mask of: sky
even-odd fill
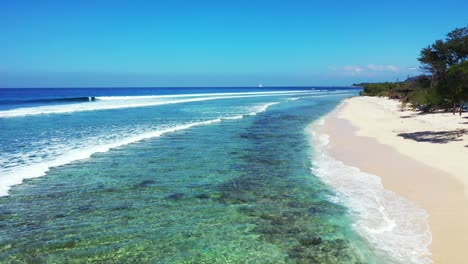
[[[219,0],[215,1],[195,0],[155,0],[151,1],[91,0],[70,1],[56,0],[0,0],[0,87],[159,87],[224,86],[345,86],[360,82],[401,80],[420,74],[417,58],[421,49],[442,38],[454,28],[468,26],[468,0],[425,1],[397,0],[392,1],[320,0]]]

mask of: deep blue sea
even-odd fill
[[[410,232],[412,224],[399,224],[409,219],[424,217],[423,213],[406,206],[404,213],[399,209],[404,202],[381,190],[380,181],[371,175],[359,174],[357,169],[349,168],[325,155],[322,135],[313,136],[311,129],[344,99],[358,94],[359,89],[343,88],[284,87],[280,88],[164,88],[0,89],[0,263],[426,263],[425,230]],[[359,179],[358,186],[362,193],[356,191],[354,179]]]

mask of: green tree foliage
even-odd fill
[[[444,78],[441,82],[438,88],[438,92],[445,98],[451,101],[453,105],[453,112],[455,115],[456,106],[458,102],[460,109],[460,115],[461,113],[461,106],[463,105],[463,101],[468,101],[468,61],[462,61],[461,63],[456,65],[452,65],[447,71]]]
[[[447,34],[447,39],[446,44],[449,55],[450,61],[449,65],[459,64],[464,61],[468,60],[468,26],[463,28],[458,28]]]
[[[364,87],[363,91],[360,95],[377,96],[389,96],[391,92],[397,88],[397,83],[386,82],[384,83],[369,83],[364,85]]]
[[[400,99],[405,103],[409,103],[414,107],[424,111],[430,111],[438,109],[448,109],[452,107],[454,114],[458,104],[461,115],[463,103],[468,100],[468,27],[458,28],[448,33],[445,40],[436,40],[433,44],[426,47],[421,50],[418,60],[420,61],[422,70],[430,74],[430,76],[421,76],[410,78],[404,82],[390,83],[365,83],[362,95],[377,96],[386,96]]]
[[[445,73],[450,66],[458,64],[468,59],[468,26],[463,28],[458,28],[448,33],[445,41],[441,40],[437,40],[431,45],[421,50],[420,55],[418,59],[421,63],[421,68],[422,70],[431,74],[431,87],[440,80],[444,78]]]
[[[407,98],[403,101],[409,103],[415,108],[423,112],[429,112],[447,105],[447,102],[443,100],[443,99],[438,93],[436,88],[432,87],[433,88],[421,89],[417,89],[408,94]]]
[[[443,40],[438,40],[433,44],[421,50],[420,56],[418,59],[422,64],[421,68],[422,70],[431,74],[431,88],[435,81],[442,76],[446,69],[447,65],[446,63],[448,55],[448,51],[444,44]]]

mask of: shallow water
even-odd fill
[[[7,263],[70,263],[95,262],[116,263],[386,263],[385,256],[380,255],[354,230],[348,207],[329,201],[336,194],[310,171],[314,154],[305,130],[307,125],[331,110],[345,97],[355,94],[354,91],[332,94],[326,91],[320,94],[291,94],[260,97],[214,99],[203,101],[141,107],[3,118],[0,123],[11,130],[1,133],[18,133],[16,145],[3,147],[6,151],[2,158],[10,165],[15,158],[19,165],[11,165],[4,171],[11,175],[26,167],[22,173],[34,174],[38,164],[60,164],[46,168],[33,176],[46,176],[25,180],[22,184],[13,186],[5,197],[0,197],[0,261]],[[82,150],[87,154],[70,162],[54,162],[62,157]],[[44,150],[38,159],[28,157],[40,149]],[[105,146],[102,150],[93,152],[93,147]],[[28,125],[34,124],[34,129],[24,129]],[[37,143],[25,145],[27,139]],[[33,139],[40,132],[40,138]]]

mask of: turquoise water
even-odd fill
[[[356,90],[312,90],[253,94],[221,95],[206,95],[206,91],[196,91],[200,96],[148,97],[125,97],[121,94],[93,102],[45,105],[21,106],[0,111],[2,175],[0,181],[6,193],[0,200],[0,259],[2,263],[81,263],[85,262],[112,263],[383,263],[387,262],[351,227],[354,222],[346,207],[330,201],[333,191],[310,172],[314,153],[306,132],[307,126],[334,108],[342,99],[357,94]]]

